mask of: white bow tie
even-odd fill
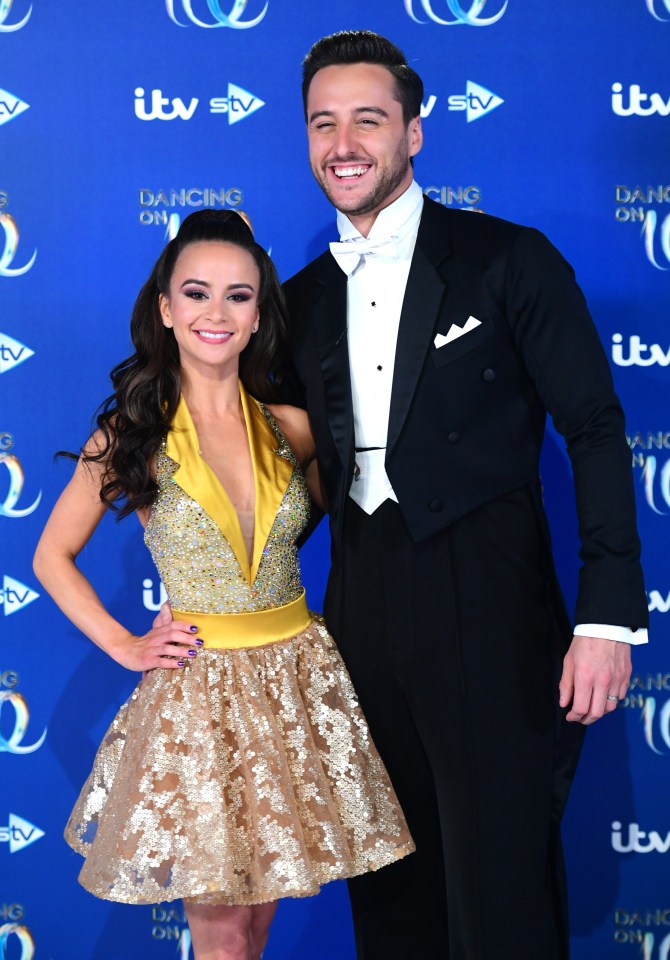
[[[397,239],[393,237],[376,239],[365,238],[330,243],[330,250],[338,264],[348,277],[359,264],[362,256],[368,255],[375,256],[388,260],[397,260],[399,256]]]

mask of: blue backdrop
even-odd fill
[[[134,297],[166,239],[186,213],[203,206],[244,208],[285,279],[335,239],[334,216],[309,173],[299,91],[301,59],[314,40],[339,28],[372,28],[400,43],[425,81],[424,144],[415,175],[427,194],[445,204],[475,208],[542,228],[575,266],[605,344],[627,416],[652,621],[652,645],[636,651],[631,695],[615,714],[591,730],[566,819],[574,958],[668,960],[670,953],[670,665],[664,648],[670,625],[670,575],[666,556],[670,506],[670,439],[668,301],[670,286],[670,71],[670,0],[541,3],[524,0],[377,0],[306,4],[284,0],[123,0],[105,4],[0,0],[0,960],[185,959],[192,956],[180,906],[130,907],[95,901],[75,883],[80,861],[61,840],[62,828],[106,726],[136,680],[71,628],[34,580],[30,563],[37,537],[70,469],[51,460],[58,448],[77,449],[88,434],[92,412],[108,391],[107,371],[129,352],[128,319]],[[80,561],[114,615],[143,632],[159,602],[159,583],[134,518],[117,525],[107,518]],[[345,888],[337,883],[312,900],[282,903],[266,954],[269,960],[341,960],[354,957]],[[562,441],[550,432],[544,453],[543,476],[560,574],[570,602],[575,594],[577,547],[569,467]],[[320,607],[327,561],[327,535],[322,527],[302,553],[311,606]]]

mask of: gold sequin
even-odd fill
[[[66,829],[66,840],[87,858],[79,879],[89,891],[105,899],[133,903],[153,903],[182,897],[200,902],[248,904],[316,893],[322,883],[379,868],[409,853],[414,847],[385,770],[376,751],[342,660],[320,617],[298,636],[252,649],[203,650],[181,670],[154,670],[146,675],[116,717],[104,739]],[[145,537],[174,607],[207,613],[257,610],[292,602],[301,592],[296,540],[308,517],[309,501],[301,473],[296,465],[267,541],[254,583],[248,584],[231,549],[215,522],[171,480],[175,465],[163,452],[158,459],[159,492]],[[279,451],[289,457],[283,438],[278,433]]]

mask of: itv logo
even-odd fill
[[[162,120],[167,121],[178,119],[185,121],[192,119],[201,101],[195,97],[187,101],[178,97],[171,99],[163,95],[163,91],[159,89],[152,89],[149,96],[143,87],[136,87],[135,92],[135,116],[142,121]],[[245,119],[265,105],[264,101],[248,91],[232,83],[228,83],[226,97],[214,97],[209,100],[209,113],[214,114],[226,114],[229,126]]]

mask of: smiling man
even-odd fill
[[[566,960],[569,951],[559,826],[585,727],[613,709],[626,691],[631,669],[630,643],[646,641],[647,606],[639,560],[629,452],[606,358],[569,265],[540,232],[484,215],[446,209],[423,197],[413,178],[413,159],[421,147],[422,82],[394,44],[366,30],[328,36],[314,45],[303,64],[303,92],[312,172],[337,212],[340,240],[287,283],[293,359],[315,434],[320,468],[330,503],[332,562],[324,613],[341,649],[416,840],[416,854],[371,876],[350,881],[358,955],[367,960]],[[564,607],[554,569],[537,467],[547,411],[566,440],[574,471],[583,561],[574,631]]]

